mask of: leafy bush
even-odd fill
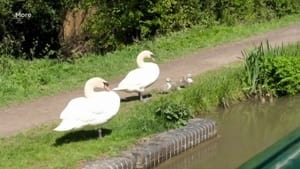
[[[152,38],[157,35],[165,34],[176,31],[192,27],[194,25],[199,24],[204,27],[214,25],[219,23],[231,25],[248,22],[258,22],[263,20],[267,20],[295,13],[299,13],[300,9],[300,1],[286,0],[227,0],[146,0],[138,1],[134,0],[124,1],[120,0],[114,1],[101,0],[94,4],[99,9],[86,25],[85,30],[87,34],[90,34],[90,40],[94,46],[94,50],[102,53],[124,47],[122,46],[141,40]]]
[[[112,1],[106,0],[88,0],[84,1],[74,0],[60,0],[55,2],[48,0],[19,0],[15,1],[3,0],[0,3],[0,54],[9,54],[15,57],[21,57],[29,59],[38,58],[55,58],[62,54],[58,50],[67,48],[60,39],[60,37],[63,21],[67,10],[75,7],[96,9],[97,11],[90,19],[85,26],[84,38],[91,49],[97,52],[104,53],[120,48],[137,41],[154,38],[155,36],[189,28],[195,25],[199,25],[206,27],[221,23],[230,25],[248,22],[258,22],[262,20],[267,20],[300,12],[300,1],[288,0],[186,0],[130,0],[126,1],[122,0],[116,0]],[[14,17],[16,12],[29,13],[31,17],[19,18]]]
[[[271,48],[267,42],[265,49],[262,44],[254,50],[249,53],[243,52],[245,59],[245,67],[244,65],[246,75],[244,79],[245,89],[248,94],[252,95],[256,95],[263,96],[267,94],[270,95],[294,95],[300,91],[300,66],[300,42],[294,45],[290,45],[286,47],[279,47]]]
[[[59,38],[64,17],[64,14],[68,8],[72,8],[78,2],[75,0],[61,0],[57,1],[43,0],[27,0],[25,1],[21,0],[11,1],[5,0],[0,2],[0,54],[7,54],[28,59],[52,57],[57,57],[57,52],[61,46]],[[4,50],[10,47],[13,51]]]
[[[187,28],[200,22],[203,12],[199,10],[199,0],[180,1],[170,0],[161,0],[157,1],[149,0],[138,1],[134,0],[124,1],[110,1],[102,0],[97,3],[97,12],[86,25],[86,31],[90,36],[95,48],[99,52],[104,53],[134,42],[151,38],[159,34],[163,34]]]
[[[288,56],[284,57],[276,57],[274,58],[270,61],[266,63],[265,64],[263,68],[264,70],[263,75],[264,73],[264,77],[266,77],[265,82],[266,80],[265,85],[266,85],[271,89],[275,90],[276,94],[281,95],[294,95],[300,92],[300,57],[295,57]]]
[[[165,127],[170,128],[179,127],[187,124],[188,120],[192,117],[192,112],[190,108],[186,104],[182,103],[178,104],[174,102],[167,100],[163,100],[165,101],[161,101],[157,108],[156,107],[155,113],[158,117],[163,119],[165,122]]]

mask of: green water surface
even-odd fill
[[[282,98],[274,100],[272,103],[264,103],[264,104],[252,101],[249,101],[232,106],[226,110],[222,109],[217,110],[215,113],[207,115],[200,115],[204,118],[210,118],[216,120],[218,125],[218,130],[219,136],[215,139],[200,145],[180,155],[169,160],[157,167],[157,169],[231,169],[236,168],[249,159],[284,137],[286,136],[300,125],[300,95]],[[297,144],[291,149],[299,148],[299,144]]]

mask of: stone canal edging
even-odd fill
[[[217,132],[216,122],[212,120],[204,119],[200,119],[198,118],[190,120],[188,124],[184,127],[172,130],[158,134],[154,136],[148,140],[135,146],[132,149],[122,152],[120,156],[116,157],[112,157],[104,159],[92,161],[87,162],[83,168],[86,169],[150,169],[155,167],[159,164],[199,144],[203,142],[216,136]]]

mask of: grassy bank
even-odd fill
[[[0,168],[6,169],[19,168],[76,168],[81,165],[84,161],[102,157],[116,155],[122,151],[133,145],[143,138],[168,129],[174,121],[179,121],[187,116],[177,117],[183,112],[192,112],[192,115],[198,115],[203,112],[213,112],[217,106],[227,107],[232,103],[245,98],[244,92],[245,90],[245,84],[243,80],[245,77],[246,71],[244,66],[239,64],[231,64],[217,70],[207,72],[195,78],[194,84],[184,89],[165,95],[154,93],[150,101],[146,102],[123,102],[118,115],[103,127],[111,130],[105,130],[105,137],[101,139],[97,138],[98,134],[97,131],[88,129],[81,131],[66,133],[59,133],[51,131],[58,123],[52,124],[44,125],[13,137],[5,138],[0,138]],[[276,58],[285,57],[291,57],[292,53],[299,56],[297,52],[299,44],[288,46],[283,50],[274,50],[277,54],[281,54]],[[182,110],[179,113],[178,109]]]
[[[129,70],[135,67],[135,57],[142,49],[151,49],[158,57],[158,62],[163,63],[182,56],[200,49],[215,46],[224,43],[237,40],[254,35],[292,24],[300,21],[299,15],[285,17],[279,20],[275,20],[268,22],[247,25],[225,26],[218,26],[208,29],[204,29],[200,26],[196,26],[190,29],[184,31],[173,33],[163,37],[159,37],[151,41],[142,42],[131,46],[126,47],[121,50],[101,56],[90,54],[87,56],[72,62],[62,62],[54,60],[48,60],[44,59],[31,61],[17,60],[4,57],[0,57],[0,70],[1,74],[0,79],[0,107],[13,103],[33,99],[43,95],[51,95],[63,91],[83,86],[84,82],[89,78],[93,76],[99,76],[108,79],[124,74]]]
[[[83,161],[93,159],[99,156],[106,156],[115,155],[137,142],[137,140],[155,133],[166,130],[165,124],[160,117],[157,116],[155,112],[165,103],[173,103],[178,104],[183,103],[188,106],[194,112],[212,111],[217,105],[222,105],[225,100],[233,101],[243,98],[242,88],[242,84],[240,80],[243,71],[241,65],[232,65],[218,70],[209,72],[196,78],[194,84],[188,88],[167,95],[154,94],[153,98],[148,102],[144,103],[140,102],[136,102],[122,103],[122,107],[118,115],[104,127],[113,131],[100,140],[97,139],[97,131],[89,130],[65,134],[51,131],[57,124],[45,125],[25,133],[12,137],[0,139],[0,169],[39,168],[76,168]]]

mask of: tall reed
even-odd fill
[[[267,40],[266,44],[262,43],[257,47],[253,50],[249,52],[243,51],[242,53],[245,60],[244,63],[245,76],[243,82],[244,80],[244,89],[249,96],[267,97],[271,97],[279,95],[287,95],[296,93],[297,89],[292,89],[290,84],[286,83],[286,79],[295,79],[289,83],[295,83],[292,88],[298,88],[297,82],[298,64],[297,58],[300,58],[300,43],[284,46],[283,45],[279,46],[271,47],[270,43]],[[295,64],[293,66],[289,63],[293,62]],[[283,72],[289,72],[287,73],[281,73]],[[284,82],[284,86],[282,85]]]

